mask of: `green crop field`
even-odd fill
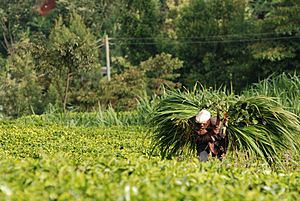
[[[150,135],[145,128],[136,126],[127,127],[115,126],[108,127],[102,126],[68,126],[57,124],[27,124],[16,121],[0,123],[0,200],[22,200],[26,201],[45,200],[149,200],[247,200],[300,200],[300,169],[296,159],[287,159],[284,163],[286,169],[271,170],[268,165],[260,161],[248,160],[230,155],[223,161],[213,160],[201,164],[195,156],[187,156],[175,157],[169,160],[163,160],[155,154],[151,156],[149,155]]]

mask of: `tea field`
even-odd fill
[[[117,201],[142,200],[159,200],[163,201],[170,200],[241,200],[245,201],[272,200],[300,200],[300,168],[297,159],[287,159],[284,163],[285,169],[271,170],[269,166],[259,161],[252,161],[230,155],[223,161],[213,160],[201,164],[195,156],[182,156],[167,160],[163,160],[156,154],[149,156],[150,134],[144,127],[136,126],[69,126],[58,124],[30,124],[14,121],[0,123],[0,200],[6,201],[77,200],[113,200]]]

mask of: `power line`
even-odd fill
[[[236,34],[218,35],[208,36],[190,37],[178,37],[175,39],[172,40],[181,39],[202,39],[217,38],[221,38],[228,37],[226,38],[233,37],[246,37],[263,36],[274,35],[278,35],[278,33],[270,32],[266,33],[258,33],[240,34]],[[114,40],[145,40],[162,39],[170,39],[172,38],[164,37],[155,37],[157,38],[151,37],[112,37],[109,39]]]
[[[179,44],[203,44],[222,43],[236,43],[251,42],[266,41],[285,40],[296,39],[300,39],[300,36],[293,36],[289,37],[285,36],[286,37],[270,37],[251,39],[237,39],[227,40],[229,39],[223,40],[209,40],[203,41],[205,40],[197,41],[184,41],[172,40],[168,39],[168,43]],[[158,43],[156,42],[120,42],[121,44],[130,45],[153,45]]]

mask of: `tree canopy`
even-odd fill
[[[40,16],[36,7],[43,1],[31,0],[26,1],[20,0],[11,1],[5,0],[0,2],[0,61],[1,89],[0,105],[6,106],[17,92],[21,97],[30,97],[27,104],[23,104],[24,109],[4,112],[8,115],[16,116],[32,112],[43,113],[49,105],[56,105],[61,109],[91,110],[99,105],[110,105],[124,109],[134,108],[135,98],[146,91],[149,95],[158,94],[161,84],[171,87],[192,87],[197,82],[208,87],[228,86],[239,92],[248,86],[274,74],[289,73],[300,73],[300,2],[296,0],[253,0],[249,1],[235,0],[151,0],[147,1],[129,0],[117,0],[112,2],[108,0],[76,0],[70,1],[56,0],[56,7],[45,16]],[[112,76],[112,81],[108,82],[101,69],[106,65],[104,36],[108,34]],[[30,95],[24,92],[27,87],[32,89]],[[31,81],[25,80],[29,76]]]

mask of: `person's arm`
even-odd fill
[[[222,121],[221,121],[219,116],[215,117],[214,116],[211,120],[212,124],[212,129],[214,134],[217,135],[221,133],[222,127]]]

